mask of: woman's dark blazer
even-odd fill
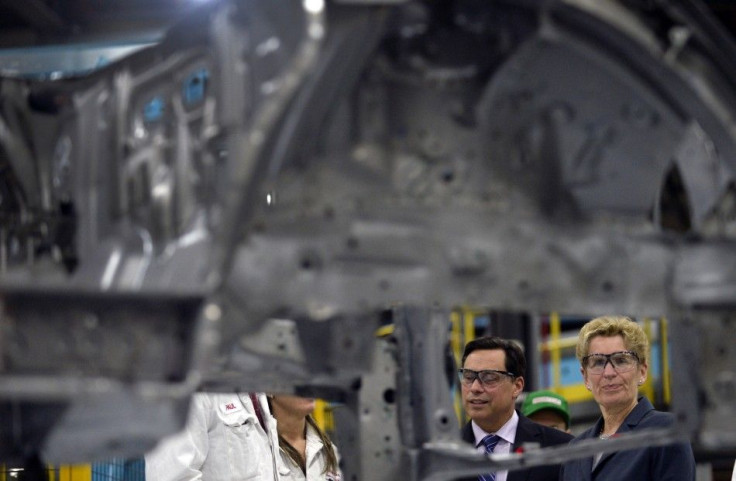
[[[689,442],[661,446],[647,447],[604,454],[597,466],[593,471],[593,458],[589,457],[571,461],[564,463],[560,475],[560,481],[695,481],[695,465],[693,452]],[[637,405],[627,417],[616,433],[620,434],[650,428],[661,428],[671,426],[674,422],[673,414],[657,411],[645,397],[640,397]],[[602,418],[595,425],[574,439],[572,444],[588,439],[596,438],[600,432],[603,423]]]
[[[525,443],[537,443],[542,447],[566,444],[574,437],[565,432],[536,423],[519,413],[519,419],[514,443],[511,448],[513,453]],[[509,471],[507,481],[559,481],[560,464],[547,466],[539,466],[518,470]],[[475,440],[470,421],[461,430],[461,436],[464,441],[474,444]],[[478,481],[478,477],[473,478],[466,478],[460,481]]]

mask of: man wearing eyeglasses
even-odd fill
[[[533,422],[515,410],[515,401],[523,390],[526,361],[521,347],[516,342],[496,337],[482,337],[469,342],[465,347],[459,374],[464,409],[471,420],[463,427],[462,438],[484,453],[508,453],[520,451],[525,443],[536,443],[541,447],[565,444],[573,438],[570,434]],[[534,467],[522,470],[502,471],[481,475],[476,479],[484,481],[557,481],[560,465]]]

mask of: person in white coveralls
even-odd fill
[[[289,469],[281,460],[275,419],[271,415],[265,394],[231,393],[206,394],[198,393],[193,396],[186,428],[181,432],[164,440],[145,456],[146,481],[277,481],[281,469],[283,477],[289,474]]]

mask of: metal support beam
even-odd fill
[[[30,26],[36,29],[42,29],[46,30],[51,29],[57,32],[61,31],[68,27],[64,19],[60,16],[44,2],[41,0],[25,0],[21,2],[14,0],[0,0],[0,6],[12,10],[29,23]]]

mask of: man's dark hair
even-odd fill
[[[505,370],[517,376],[525,377],[526,365],[525,356],[521,347],[518,343],[514,341],[493,336],[488,336],[475,339],[467,343],[464,350],[462,360],[462,366],[464,367],[466,359],[471,352],[478,350],[492,350],[499,349],[505,351]]]

